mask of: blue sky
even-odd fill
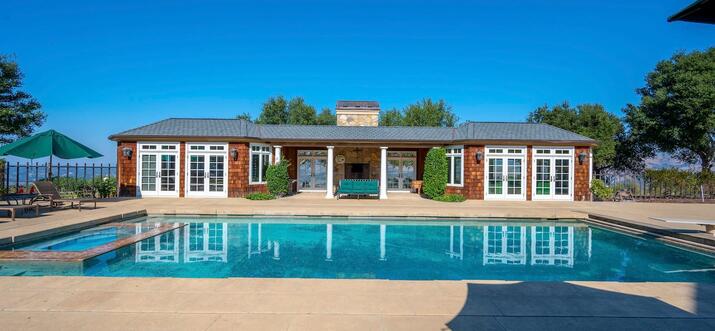
[[[104,162],[116,160],[114,144],[106,139],[109,134],[170,117],[232,117],[245,111],[257,116],[263,101],[272,95],[301,96],[318,108],[333,107],[337,99],[366,99],[379,101],[383,108],[400,107],[425,97],[447,99],[462,120],[521,121],[537,106],[568,100],[573,103],[603,103],[609,111],[619,113],[624,104],[638,100],[633,90],[643,85],[643,77],[656,63],[678,50],[687,51],[715,46],[715,26],[686,23],[666,23],[666,18],[693,0],[575,1],[284,1],[90,1],[50,2],[5,0],[0,15],[4,32],[0,36],[0,53],[13,54],[26,75],[24,88],[41,102],[48,118],[41,130],[55,128],[105,153]]]

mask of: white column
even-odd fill
[[[334,146],[327,146],[328,155],[327,156],[327,169],[326,188],[326,192],[325,199],[333,199],[334,197],[333,189],[334,165],[333,166],[334,160]]]
[[[281,152],[282,146],[273,146],[275,155],[274,157],[274,161],[276,164],[280,162],[281,158]]]
[[[387,199],[387,186],[386,188],[387,180],[387,147],[380,147],[381,151],[380,177],[380,192],[379,199]]]

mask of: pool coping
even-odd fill
[[[167,223],[137,234],[110,242],[96,247],[81,251],[38,251],[24,250],[0,251],[0,261],[47,261],[70,262],[80,262],[118,249],[161,234],[184,227],[185,223]],[[133,224],[120,223],[109,223],[102,226],[117,226],[128,227]]]
[[[121,222],[148,215],[146,209],[123,213],[113,215],[77,223],[55,227],[49,229],[32,232],[16,236],[1,238],[0,241],[0,248],[34,241],[48,238],[50,237],[62,235],[113,222]]]
[[[715,254],[715,236],[711,239],[689,235],[685,233],[680,233],[658,228],[633,221],[599,214],[589,214],[587,218],[583,219],[584,222],[606,228],[612,230],[641,237],[645,237],[686,249],[694,250],[702,253],[711,254]]]

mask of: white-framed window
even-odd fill
[[[259,144],[250,144],[250,163],[249,168],[250,172],[249,176],[249,180],[251,184],[262,184],[266,182],[265,177],[265,173],[268,166],[271,162],[272,153],[271,152],[271,148],[269,145]]]
[[[448,186],[463,186],[463,179],[464,169],[463,165],[464,161],[464,150],[463,146],[450,146],[446,148],[446,153],[448,161],[449,168],[448,173]]]

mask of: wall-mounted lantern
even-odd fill
[[[479,151],[477,152],[476,153],[476,157],[477,163],[480,163],[482,161],[483,157],[483,152]]]
[[[130,148],[126,147],[122,149],[122,155],[127,159],[131,159],[133,152],[134,151]]]
[[[582,165],[584,161],[585,161],[587,157],[587,153],[583,152],[580,152],[578,155],[579,165]]]
[[[232,148],[230,151],[230,155],[233,160],[236,161],[238,157],[238,150],[236,148]]]

